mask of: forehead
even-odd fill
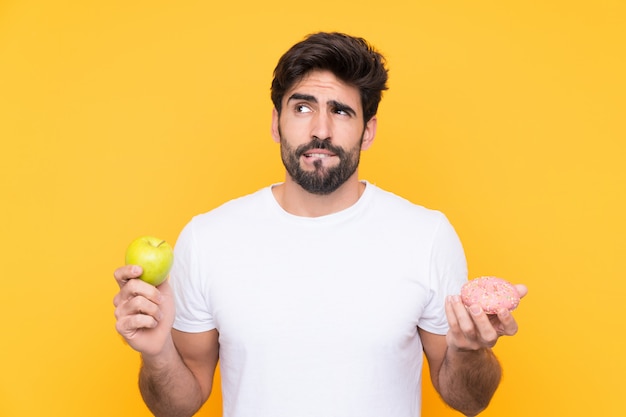
[[[294,93],[301,93],[313,96],[320,102],[324,102],[328,100],[333,100],[341,102],[351,106],[356,109],[361,109],[360,93],[357,87],[346,83],[334,75],[331,71],[323,70],[313,70],[306,74],[302,79],[295,83],[285,94],[284,100],[288,100]]]

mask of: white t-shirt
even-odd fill
[[[366,189],[356,204],[340,212],[316,218],[297,217],[284,211],[275,200],[270,187],[227,203],[210,212],[194,217],[181,233],[175,249],[175,264],[171,274],[177,309],[174,327],[187,333],[218,329],[224,417],[415,417],[420,415],[421,398],[422,348],[416,327],[438,334],[446,334],[448,326],[444,311],[444,296],[458,293],[467,276],[465,256],[457,234],[443,214],[413,204],[366,182]]]

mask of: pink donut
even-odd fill
[[[515,286],[503,279],[490,276],[486,276],[471,280],[464,284],[461,290],[461,301],[468,307],[478,303],[487,314],[494,314],[503,309],[514,310],[518,305],[520,301],[520,296]]]

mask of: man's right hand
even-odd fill
[[[144,355],[153,356],[158,355],[171,340],[171,331],[174,319],[174,304],[171,289],[167,280],[157,287],[151,285],[137,278],[142,274],[141,266],[128,265],[115,269],[114,276],[120,288],[113,301],[115,307],[116,329],[132,348]]]

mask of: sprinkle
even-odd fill
[[[461,288],[461,298],[464,304],[469,307],[474,304],[479,304],[484,311],[488,314],[495,314],[502,309],[513,310],[518,306],[520,299],[518,292],[514,285],[501,278],[490,276],[484,276],[469,281]]]

